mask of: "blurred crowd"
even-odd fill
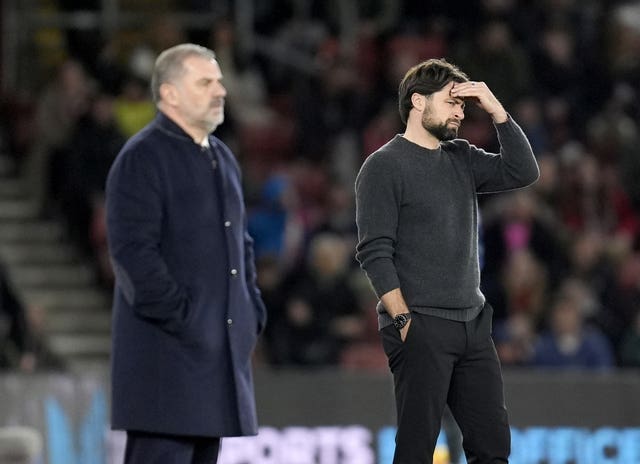
[[[33,96],[20,91],[2,97],[4,139],[20,174],[27,180],[44,216],[64,220],[71,237],[95,263],[103,285],[110,287],[113,278],[106,249],[103,200],[104,181],[111,163],[124,141],[152,118],[155,110],[149,98],[148,83],[155,55],[164,48],[189,40],[216,50],[228,92],[225,124],[215,133],[233,148],[242,165],[249,212],[249,229],[255,241],[259,281],[269,312],[269,323],[257,361],[277,365],[385,368],[386,362],[377,337],[375,297],[354,258],[356,236],[353,180],[364,158],[402,130],[397,111],[397,85],[408,67],[430,57],[445,57],[460,66],[472,79],[485,81],[528,135],[542,171],[539,182],[527,190],[481,197],[482,289],[495,310],[494,337],[503,365],[606,369],[618,366],[640,366],[640,6],[637,2],[584,0],[484,0],[476,2],[374,0],[349,2],[268,0],[255,7],[254,48],[243,46],[233,20],[221,17],[208,31],[190,30],[169,15],[156,15],[137,35],[89,36],[87,32],[62,31],[61,51]],[[460,135],[488,151],[499,150],[491,119],[469,105]]]

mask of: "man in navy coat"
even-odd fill
[[[257,424],[251,366],[251,357],[257,338],[265,326],[266,312],[256,282],[252,242],[247,230],[239,167],[230,149],[211,134],[224,120],[225,91],[221,71],[212,51],[194,44],[182,44],[163,51],[156,61],[150,88],[159,112],[154,120],[126,143],[112,166],[107,182],[107,222],[109,246],[116,279],[113,314],[112,385],[112,428],[127,431],[125,464],[182,463],[214,464],[217,460],[221,437],[257,434]]]

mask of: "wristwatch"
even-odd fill
[[[411,313],[409,312],[407,313],[403,313],[396,315],[393,319],[393,323],[394,327],[398,330],[400,330],[405,327],[411,318]]]

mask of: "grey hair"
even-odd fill
[[[216,56],[213,51],[205,47],[196,44],[188,43],[184,43],[164,50],[156,59],[152,75],[150,84],[153,101],[157,104],[161,100],[160,91],[161,85],[181,76],[184,71],[183,64],[186,59],[192,56],[198,56],[206,59],[215,60]]]

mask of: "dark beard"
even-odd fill
[[[421,122],[424,129],[432,135],[439,141],[448,141],[456,138],[458,131],[458,127],[448,128],[447,125],[452,120],[448,120],[443,123],[435,124],[431,122],[430,113],[427,106],[422,114]]]
[[[446,122],[444,123],[436,124],[430,123],[429,119],[422,117],[422,124],[423,128],[439,140],[442,141],[447,141],[455,139],[457,136],[458,131],[458,127],[449,128]]]

